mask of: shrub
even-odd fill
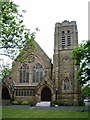
[[[36,102],[30,101],[29,104],[31,106],[35,106],[36,104]]]
[[[54,105],[63,106],[65,104],[63,102],[59,101],[54,101],[53,103]]]
[[[22,105],[22,101],[18,101],[18,105]]]
[[[11,104],[13,105],[17,105],[20,104],[16,101],[12,101]]]
[[[74,105],[70,102],[72,101],[54,101],[52,105],[53,107],[53,105],[64,106],[70,106]]]
[[[79,106],[84,106],[85,104],[83,100],[80,100],[79,102]]]
[[[54,104],[52,100],[50,103],[51,108],[52,107],[54,107]]]
[[[66,101],[64,102],[64,106],[70,106],[70,103]]]
[[[30,104],[26,101],[22,101],[22,105],[27,105]]]

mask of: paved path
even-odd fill
[[[34,106],[36,107],[32,106],[34,107],[28,106],[16,106],[12,105],[14,106],[0,106],[0,107],[11,108],[15,108],[28,109],[37,109],[50,110],[69,110],[82,111],[90,111],[90,108],[84,107],[72,107],[74,106],[68,107],[62,107],[64,106],[58,107],[38,107]]]

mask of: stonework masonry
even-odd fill
[[[35,40],[35,50],[32,54],[28,54],[24,55],[21,59],[25,59],[26,58],[34,60],[31,62],[23,63],[16,61],[13,62],[13,66],[12,69],[13,71],[11,81],[12,79],[12,84],[6,80],[6,83],[5,83],[10,95],[12,96],[15,101],[43,101],[41,100],[48,101],[56,101],[54,100],[65,102],[71,102],[74,106],[74,104],[78,104],[79,100],[79,96],[80,92],[79,91],[79,87],[77,83],[77,77],[76,73],[78,69],[76,66],[75,67],[72,58],[71,60],[72,52],[73,48],[77,46],[78,44],[78,32],[77,28],[76,21],[72,21],[70,22],[65,20],[61,23],[57,23],[55,24],[54,41],[54,48],[53,63],[52,65],[51,60],[42,49]],[[23,65],[24,64],[29,67],[28,68],[26,72],[26,70],[25,65]],[[28,50],[30,50],[29,46],[28,45]],[[20,70],[23,69],[23,71],[22,73]],[[5,85],[4,84],[3,91],[5,87]],[[20,80],[23,80],[21,83]],[[23,67],[21,66],[24,66],[24,70]],[[26,79],[26,83],[25,81]]]

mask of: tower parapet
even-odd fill
[[[55,27],[65,26],[70,25],[76,25],[76,21],[72,21],[70,22],[66,20],[65,19],[62,23],[58,22],[55,24]]]
[[[77,46],[78,42],[78,32],[77,28],[76,21],[71,21],[71,22],[64,20],[66,21],[64,21],[61,23],[56,23],[55,26],[55,34],[54,39],[55,37],[54,44],[55,42],[54,46],[54,50],[58,51],[57,50],[57,49],[60,50],[72,49]]]

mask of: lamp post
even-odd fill
[[[58,89],[56,87],[56,102],[57,100],[57,95]]]

